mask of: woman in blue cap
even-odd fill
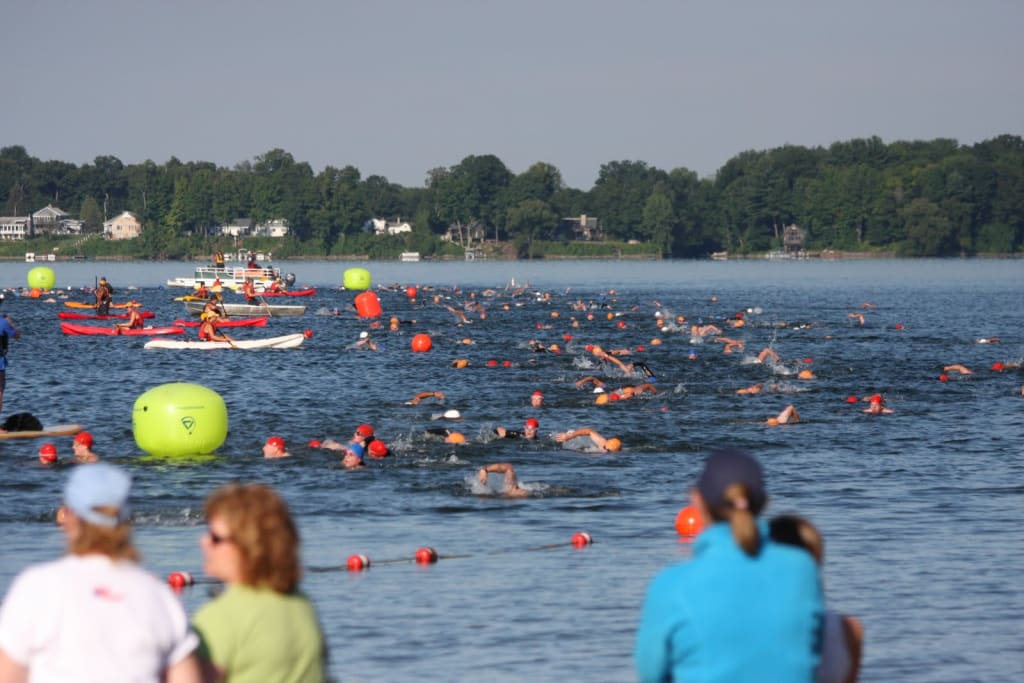
[[[138,552],[132,543],[129,498],[132,481],[126,471],[106,463],[76,465],[65,487],[62,529],[66,537],[68,553],[61,559],[29,567],[16,578],[0,608],[0,681],[82,681],[198,683],[202,675],[194,653],[199,639],[189,628],[184,608],[168,586],[138,565]]]
[[[699,680],[706,683],[748,681],[813,682],[820,655],[823,613],[823,599],[817,567],[808,553],[771,541],[766,524],[757,518],[767,503],[761,467],[751,456],[739,450],[723,450],[712,453],[690,497],[705,521],[705,531],[696,539],[691,560],[662,570],[649,586],[636,638],[635,661],[640,681]]]

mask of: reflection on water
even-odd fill
[[[801,511],[820,525],[827,536],[826,586],[835,606],[862,616],[867,626],[866,681],[1018,680],[1024,673],[1016,629],[1023,603],[1014,582],[1024,568],[1017,518],[1022,507],[1024,408],[1021,370],[993,372],[990,365],[1024,360],[1023,264],[1017,261],[775,262],[369,263],[375,282],[400,286],[379,292],[386,316],[418,321],[395,332],[371,331],[382,352],[355,351],[351,345],[368,325],[353,318],[352,293],[337,291],[344,268],[367,263],[287,262],[282,269],[321,289],[304,318],[271,320],[266,329],[236,330],[240,338],[313,330],[313,337],[296,351],[143,351],[141,339],[63,337],[56,326],[58,305],[10,297],[3,305],[24,334],[11,348],[4,414],[30,409],[47,423],[82,422],[94,434],[100,455],[130,468],[136,481],[138,537],[148,566],[159,573],[201,570],[198,546],[204,494],[229,479],[261,480],[280,489],[299,517],[307,566],[334,569],[308,573],[303,587],[317,602],[332,649],[332,669],[341,680],[632,680],[632,636],[645,584],[658,568],[689,556],[672,523],[706,451],[720,444],[735,444],[754,451],[766,465],[772,512]],[[216,456],[200,463],[146,458],[133,444],[130,420],[133,402],[146,388],[172,381],[196,381],[218,390],[229,407],[229,437]],[[0,566],[3,587],[24,564],[58,555],[62,544],[52,521],[67,468],[43,469],[35,462],[36,441],[5,441],[0,447],[7,464],[0,518],[6,543]],[[183,316],[162,281],[188,271],[187,264],[97,264],[55,263],[59,284],[88,285],[101,274],[156,311],[158,323]],[[575,381],[595,373],[613,389],[645,379],[594,363],[587,344],[629,349],[655,372],[659,394],[600,406]],[[309,439],[345,438],[359,423],[370,422],[396,455],[363,471],[345,471],[333,454],[305,447]],[[481,465],[512,461],[521,480],[539,495],[517,500],[475,493],[474,474]],[[626,444],[617,455],[585,454],[554,444],[553,433],[588,425]],[[691,344],[689,323],[698,319],[720,325],[742,310],[748,324],[723,333],[747,343],[744,352],[725,356],[720,343]],[[434,413],[459,409],[466,445],[448,445],[424,434]],[[494,439],[494,427],[516,428],[529,416],[539,419],[541,440]],[[460,307],[474,291],[489,315],[458,327],[446,306]],[[872,419],[847,398],[883,393],[894,414]],[[270,433],[284,437],[295,459],[265,463],[259,449]],[[790,402],[799,406],[802,424],[768,429],[763,422]],[[0,285],[20,286],[28,265],[0,263]],[[371,557],[371,570],[356,575],[340,569],[353,552]],[[443,560],[426,568],[413,563],[415,549],[434,546]],[[410,353],[410,337],[423,331],[434,338],[430,354]],[[424,389],[445,392],[444,404],[405,405]],[[195,586],[182,596],[190,611],[207,600],[207,586]],[[976,373],[938,381],[943,366],[961,362]],[[688,318],[667,332],[657,330],[655,312]],[[769,344],[782,357],[779,364],[750,362]],[[594,545],[576,550],[569,541],[581,529],[593,534]],[[533,353],[528,341],[559,345],[563,353]],[[734,391],[759,382],[768,389],[741,397]],[[540,388],[545,407],[530,409],[529,395]],[[416,302],[404,295],[407,284],[422,285]],[[62,455],[70,455],[70,438],[55,440]],[[466,369],[451,367],[457,357],[471,360]],[[977,338],[995,336],[1001,344],[977,344]],[[818,379],[796,379],[808,367]],[[314,316],[320,306],[340,315]]]

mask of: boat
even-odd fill
[[[25,439],[74,435],[82,431],[83,427],[81,424],[73,423],[46,426],[41,430],[0,432],[0,440],[17,439]]]
[[[295,305],[265,304],[256,305],[246,304],[220,304],[219,306],[228,316],[249,317],[267,316],[272,317],[291,317],[302,316],[305,312],[307,306]],[[199,316],[205,307],[205,302],[198,301],[183,302],[187,313],[194,316]]]
[[[184,334],[184,329],[176,326],[147,327],[130,329],[113,326],[91,325],[61,322],[60,326],[63,333],[67,335],[95,335],[118,336],[142,336],[165,335],[177,335]]]
[[[302,345],[306,337],[301,333],[261,339],[237,340],[229,342],[156,339],[149,341],[143,346],[147,349],[201,349],[205,350],[218,349],[279,349],[294,348]]]
[[[227,327],[265,327],[268,319],[266,316],[252,318],[244,318],[232,319],[222,318],[217,321],[216,325],[218,328]],[[190,321],[178,319],[173,322],[174,326],[185,327],[197,327],[202,323],[199,321]]]
[[[69,311],[59,311],[57,314],[58,318],[64,320],[125,320],[131,317],[129,313],[107,315],[103,315],[80,313]],[[145,319],[151,319],[155,317],[155,313],[151,311],[140,311],[140,316]]]
[[[167,279],[167,286],[196,289],[200,283],[212,289],[218,279],[222,287],[232,289],[240,289],[247,279],[252,279],[257,292],[264,292],[278,278],[282,277],[280,269],[270,265],[261,265],[257,268],[248,268],[244,265],[219,267],[211,265],[203,265],[195,268],[192,276]],[[294,276],[289,273],[288,280],[294,281]]]
[[[301,290],[279,291],[264,291],[261,295],[265,297],[275,297],[279,296],[292,297],[300,297],[313,296],[317,293],[315,288],[309,287]]]
[[[402,252],[400,256],[400,262],[418,262],[421,260],[421,256],[419,252],[414,251],[412,252]]]
[[[78,309],[93,309],[97,308],[97,303],[90,303],[74,301],[65,301],[63,306]],[[111,303],[109,308],[116,309],[124,309],[132,306],[141,305],[136,302],[126,302],[117,304]]]

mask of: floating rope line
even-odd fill
[[[372,564],[383,565],[413,562],[420,565],[434,564],[441,560],[462,559],[482,555],[490,556],[520,552],[531,552],[552,550],[568,546],[579,549],[591,545],[594,538],[587,532],[578,532],[567,542],[554,543],[528,547],[520,551],[516,549],[503,549],[490,551],[483,553],[469,553],[440,555],[433,547],[420,547],[412,557],[394,558],[375,560]],[[364,554],[354,554],[348,557],[345,564],[313,567],[308,567],[307,571],[314,573],[324,573],[345,570],[354,572],[368,570],[371,564],[370,558]],[[195,577],[192,573],[185,571],[176,571],[168,575],[167,582],[176,591],[181,591],[185,588],[194,585],[211,585],[223,583],[219,580],[211,577]]]

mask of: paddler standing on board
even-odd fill
[[[95,291],[97,311],[98,315],[109,316],[109,311],[112,300],[113,289],[105,277],[101,277]]]

